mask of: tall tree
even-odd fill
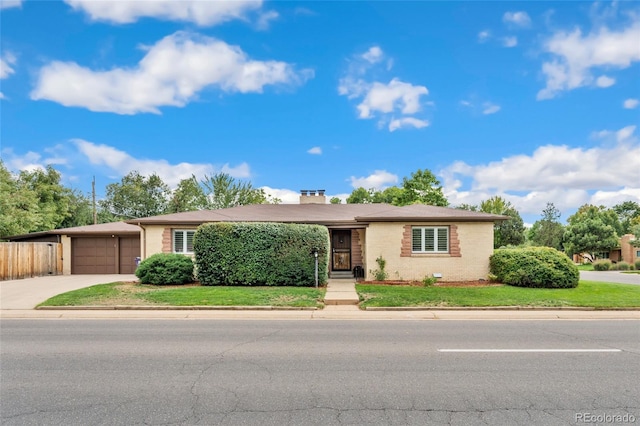
[[[37,228],[39,224],[38,207],[38,198],[36,193],[28,188],[22,183],[7,169],[2,161],[0,161],[0,238],[27,233]]]
[[[61,174],[50,165],[48,165],[44,170],[39,168],[31,171],[21,171],[19,175],[18,180],[23,188],[32,191],[36,194],[38,207],[38,223],[35,229],[29,231],[44,231],[59,228],[66,218],[70,217],[70,204],[72,191],[61,184]]]
[[[202,187],[193,174],[191,177],[180,181],[176,189],[174,190],[169,207],[169,212],[173,213],[189,211],[194,211],[208,208],[207,197]]]
[[[640,206],[637,202],[631,201],[626,201],[616,205],[612,209],[617,215],[621,226],[620,231],[620,235],[632,233],[632,228],[635,222],[640,223]]]
[[[114,183],[107,185],[105,198],[99,202],[102,210],[107,211],[102,213],[101,219],[104,219],[109,214],[113,215],[113,219],[122,220],[160,215],[167,212],[168,208],[170,189],[157,174],[153,174],[148,177],[144,177],[136,171],[133,171],[122,178],[121,183]]]
[[[207,200],[207,206],[211,209],[219,209],[251,204],[260,204],[269,203],[269,199],[263,190],[254,188],[250,182],[241,182],[237,181],[229,175],[224,173],[220,173],[210,177],[206,175],[202,182]]]
[[[577,254],[590,261],[595,260],[599,252],[607,252],[618,245],[618,238],[615,225],[617,220],[617,216],[612,210],[591,205],[584,205],[578,209],[576,213],[568,218],[568,225],[564,234],[563,239],[565,251],[570,255]]]
[[[400,205],[405,205],[418,203],[446,207],[449,203],[443,193],[441,184],[430,170],[422,170],[420,169],[413,173],[410,178],[403,178],[402,191],[398,200],[393,204]]]
[[[496,222],[494,226],[494,248],[497,248],[509,245],[519,245],[525,242],[525,230],[524,223],[519,213],[511,203],[499,196],[495,196],[487,200],[481,202],[479,210],[482,212],[508,216],[511,218],[503,221]]]
[[[537,246],[545,246],[554,248],[558,250],[562,250],[562,240],[564,232],[564,226],[559,222],[560,212],[553,203],[548,203],[542,214],[542,219],[535,222],[529,232],[529,238],[532,243]]]
[[[419,203],[440,206],[448,206],[448,202],[442,191],[440,183],[429,170],[418,170],[411,174],[410,178],[403,178],[402,187],[392,186],[387,188],[382,191],[374,189],[366,189],[362,187],[356,188],[347,199],[347,203],[354,204],[385,203],[400,206]]]
[[[82,194],[79,190],[71,189],[69,194],[69,214],[58,227],[64,228],[88,225],[93,224],[93,210],[92,203],[88,196]]]

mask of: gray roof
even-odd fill
[[[184,225],[197,225],[207,222],[265,222],[304,223],[328,225],[364,225],[371,222],[406,221],[406,220],[427,222],[440,221],[466,221],[489,222],[508,219],[504,216],[457,209],[418,204],[401,207],[385,204],[261,204],[234,207],[220,210],[205,210],[179,213],[128,220],[127,223],[144,225],[161,224]]]

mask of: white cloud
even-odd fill
[[[485,42],[489,39],[491,35],[489,31],[488,30],[484,30],[480,32],[479,31],[477,38],[478,36],[478,41],[479,43],[483,43]]]
[[[21,7],[22,1],[23,0],[0,0],[0,9],[4,9],[16,7]]]
[[[378,46],[372,46],[368,51],[363,54],[362,53],[362,58],[366,60],[368,62],[372,64],[378,63],[382,60],[384,55],[382,49]]]
[[[6,79],[16,71],[12,67],[16,62],[15,56],[10,52],[5,52],[4,57],[0,57],[0,79]],[[0,91],[0,99],[6,99],[5,95]]]
[[[503,16],[503,21],[508,24],[511,24],[515,26],[524,27],[529,27],[531,24],[531,20],[529,16],[526,12],[522,11],[515,12],[506,12]]]
[[[423,128],[429,126],[429,122],[427,120],[423,120],[417,119],[413,117],[405,117],[398,119],[394,119],[390,122],[389,127],[389,131],[392,132],[401,128],[406,127]]]
[[[601,88],[604,88],[609,87],[615,84],[616,80],[607,76],[603,75],[603,76],[598,77],[596,81],[596,85]]]
[[[635,109],[640,103],[640,102],[638,99],[630,98],[624,101],[623,105],[625,109]]]
[[[606,67],[608,70],[628,68],[634,62],[640,61],[640,50],[638,42],[640,38],[640,22],[635,22],[633,25],[612,31],[605,27],[584,36],[579,28],[569,33],[565,32],[558,32],[545,42],[545,50],[552,55],[552,59],[543,63],[542,72],[546,79],[546,87],[538,92],[537,100],[554,98],[559,92],[575,89],[584,86],[601,83],[609,83],[611,80],[594,80],[592,73],[592,68]]]
[[[494,104],[490,102],[486,102],[483,104],[483,108],[482,112],[484,115],[488,115],[497,113],[502,108],[498,105]]]
[[[258,61],[250,59],[240,48],[212,38],[182,32],[178,32],[164,38],[146,50],[146,54],[135,67],[117,68],[106,71],[95,71],[72,62],[53,61],[40,70],[35,89],[30,93],[33,100],[50,100],[66,106],[83,107],[93,111],[123,114],[158,113],[161,106],[172,106],[181,107],[197,97],[198,92],[207,87],[214,86],[225,92],[261,93],[265,86],[280,84],[293,85],[302,83],[313,76],[313,70],[295,71],[292,65],[278,61]]]
[[[313,155],[320,155],[322,154],[322,150],[321,147],[313,147],[306,152]]]
[[[503,38],[503,46],[508,48],[517,46],[518,42],[518,41],[517,37],[513,36],[508,36]]]
[[[398,181],[398,176],[394,174],[388,172],[384,170],[375,170],[374,173],[366,177],[361,177],[357,178],[353,176],[349,178],[352,187],[357,188],[362,187],[366,189],[372,189],[380,190],[384,189],[389,186],[395,185]]]
[[[510,201],[523,213],[540,213],[547,202],[553,202],[560,210],[574,209],[585,203],[593,203],[608,199],[612,205],[621,200],[635,199],[640,202],[640,140],[635,134],[636,126],[628,126],[617,131],[607,131],[595,132],[594,137],[604,140],[601,146],[589,148],[550,145],[539,147],[530,155],[516,155],[491,163],[473,166],[462,162],[457,162],[442,170],[445,193],[453,205],[464,203],[475,204],[494,195],[501,195]],[[463,190],[462,179],[471,179],[469,187]]]
[[[236,19],[246,19],[246,15],[250,12],[261,8],[262,0],[207,1],[195,0],[161,0],[147,1],[141,0],[133,1],[111,0],[64,0],[75,10],[80,10],[86,13],[93,21],[105,21],[119,24],[132,23],[143,17],[150,17],[165,20],[192,22],[200,26],[209,26]]]
[[[72,142],[89,163],[94,166],[105,166],[120,176],[124,176],[134,169],[143,175],[157,174],[168,186],[175,187],[182,180],[194,175],[198,178],[220,172],[226,173],[235,178],[247,178],[251,175],[249,166],[246,162],[233,167],[227,163],[221,166],[203,163],[188,163],[170,164],[167,160],[137,159],[126,152],[104,144],[96,144],[92,142],[80,139],[73,139]]]
[[[360,118],[373,118],[372,112],[391,113],[398,109],[404,114],[414,114],[420,110],[420,95],[428,95],[428,89],[424,86],[415,86],[409,83],[402,82],[398,79],[394,78],[387,84],[375,82],[371,85],[363,101],[358,105],[359,115]]]
[[[387,84],[367,77],[372,68],[378,67],[378,71],[383,67],[375,65],[385,60],[385,55],[379,46],[373,46],[364,53],[355,55],[349,62],[349,68],[345,76],[339,80],[338,93],[351,99],[361,98],[361,102],[357,105],[358,115],[361,119],[378,118],[378,128],[382,129],[389,123],[388,128],[391,132],[406,127],[422,128],[428,126],[428,121],[410,116],[420,111],[423,105],[420,97],[429,93],[428,89],[424,86],[404,82],[397,78],[392,78]],[[387,59],[386,71],[390,70],[393,63],[391,59]],[[431,104],[428,101],[423,104]],[[402,117],[396,118],[397,114]]]
[[[287,189],[282,189],[272,188],[267,186],[260,187],[267,195],[271,197],[280,199],[283,204],[298,204],[300,199],[300,193],[293,190]]]
[[[256,24],[257,30],[265,30],[269,29],[271,22],[277,19],[279,16],[278,12],[272,10],[267,12],[261,13]]]

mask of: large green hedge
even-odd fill
[[[498,281],[511,285],[523,287],[556,288],[573,288],[577,286],[579,281],[579,273],[578,269],[565,254],[555,249],[547,247],[531,247],[520,249],[496,249],[490,259],[490,272],[497,277]]]
[[[315,225],[287,224],[277,223],[211,223],[201,225],[196,232],[194,238],[194,249],[199,281],[204,285],[279,285],[310,286],[315,284],[315,259],[313,255],[314,249],[318,251],[319,268],[318,269],[319,283],[326,283],[328,276],[328,256],[329,236],[326,227]]]

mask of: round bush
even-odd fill
[[[640,259],[637,259],[634,263],[635,268],[636,270],[640,270]]]
[[[610,260],[606,259],[600,259],[602,260],[597,260],[593,263],[593,267],[595,271],[606,271],[611,269],[612,263]]]
[[[626,262],[622,261],[617,263],[615,269],[618,270],[625,271],[630,269],[630,264],[629,264]]]
[[[179,285],[193,282],[194,278],[194,264],[190,257],[180,254],[159,253],[151,256],[140,263],[134,274],[140,279],[141,284],[168,285]]]
[[[575,288],[579,281],[579,270],[565,254],[555,249],[547,247],[529,247],[520,249],[497,249],[490,258],[490,272],[497,277],[498,281],[506,284],[523,287],[548,288]]]

